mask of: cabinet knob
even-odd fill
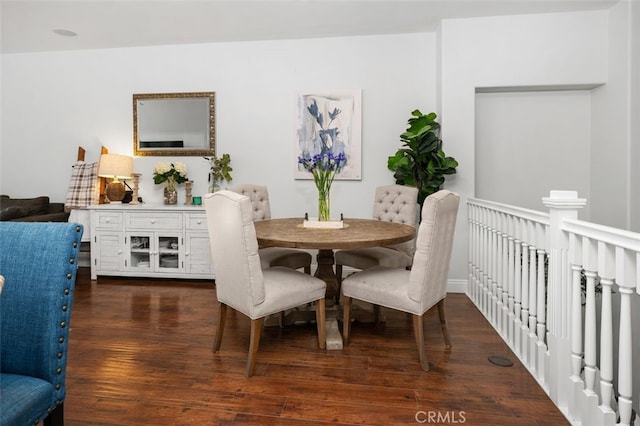
[[[189,256],[191,254],[189,252],[185,252],[185,256]]]
[[[108,223],[110,223],[111,219],[110,218],[106,218],[105,221]]]
[[[201,224],[202,222],[202,220],[197,220],[197,224]]]
[[[151,223],[154,224],[156,223],[156,220],[155,219],[151,219]]]

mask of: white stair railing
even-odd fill
[[[473,199],[468,201],[469,211],[470,237],[469,292],[472,299],[502,337],[531,371],[536,372],[544,369],[544,354],[546,350],[545,305],[547,234],[549,226],[549,214],[482,200]],[[544,376],[534,375],[543,384]]]
[[[549,214],[478,199],[468,199],[469,233],[469,296],[484,315],[572,424],[591,425],[640,425],[637,413],[640,388],[640,368],[633,369],[633,335],[640,341],[640,296],[640,234],[577,220],[577,211],[586,203],[571,191],[553,191],[543,202],[549,209]]]

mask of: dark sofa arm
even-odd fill
[[[64,203],[57,202],[51,203],[48,196],[42,196],[26,199],[13,199],[5,195],[0,195],[0,207],[2,210],[2,216],[0,216],[0,220],[5,221],[36,222],[67,222],[69,217],[69,212],[65,212],[65,208]]]
[[[65,205],[64,203],[50,202],[49,205],[48,210],[48,214],[61,213],[65,212]]]
[[[48,214],[27,216],[20,218],[16,219],[12,219],[12,221],[29,222],[67,222],[70,214],[69,212],[63,212],[59,213],[54,213]]]

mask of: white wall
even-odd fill
[[[607,84],[595,89],[593,93],[592,131],[591,180],[591,192],[589,202],[592,221],[598,223],[630,230],[630,175],[632,164],[630,153],[630,124],[631,120],[629,107],[630,97],[631,56],[630,33],[631,29],[630,12],[631,2],[622,1],[612,8],[608,15],[609,23],[607,37],[609,50],[603,60],[608,66]]]
[[[441,23],[438,36],[441,58],[439,107],[445,151],[458,159],[460,165],[459,172],[448,186],[466,197],[474,196],[475,156],[475,93],[477,88],[566,87],[603,84],[607,77],[607,54],[607,11],[446,20]],[[459,271],[466,267],[468,235],[466,225],[457,229],[451,271]],[[466,224],[466,209],[463,204],[458,222]]]
[[[589,198],[590,170],[590,150],[591,132],[589,124],[591,113],[591,93],[585,90],[568,91],[547,91],[480,93],[476,97],[475,197],[546,212],[541,197],[547,197],[550,191],[556,189],[574,189],[583,197]],[[581,212],[581,218],[588,220],[588,206]]]
[[[370,216],[374,186],[393,183],[392,173],[386,169],[387,157],[400,147],[399,135],[404,131],[411,111],[417,107],[427,112],[435,109],[435,33],[307,40],[231,43],[2,55],[2,124],[0,192],[25,197],[46,194],[56,201],[64,201],[72,165],[79,145],[87,149],[87,160],[97,159],[102,145],[115,153],[132,154],[132,93],[216,91],[217,153],[231,153],[234,183],[257,182],[269,185],[273,216],[303,215],[304,211],[315,212],[317,195],[312,181],[294,181],[294,93],[298,90],[336,91],[362,89],[362,181],[335,181],[332,191],[332,211],[350,216]],[[142,173],[140,194],[147,202],[161,202],[161,187],[152,183],[152,170],[155,163],[168,157],[138,157],[134,163],[135,171]],[[207,191],[208,162],[199,157],[174,158],[187,163],[189,179],[194,180],[194,196]]]

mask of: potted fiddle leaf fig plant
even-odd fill
[[[436,120],[437,116],[434,112],[424,114],[418,108],[412,112],[408,122],[408,129],[400,135],[403,145],[394,155],[388,157],[388,169],[392,171],[397,184],[418,187],[418,202],[421,207],[427,196],[439,190],[445,180],[445,176],[456,173],[458,163],[453,157],[447,156],[442,149],[442,141],[439,136],[440,132],[440,125]]]

